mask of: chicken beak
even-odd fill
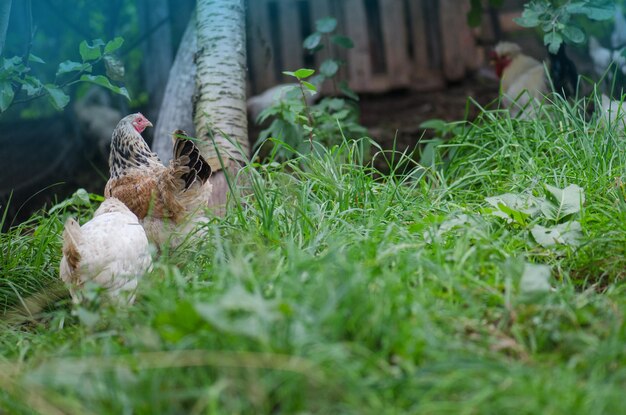
[[[147,121],[146,126],[147,127],[153,127],[153,125],[150,121],[146,120]]]

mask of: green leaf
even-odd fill
[[[62,91],[57,85],[51,84],[45,84],[44,87],[48,93],[49,99],[52,104],[57,110],[61,110],[68,104],[70,100],[69,96]]]
[[[4,112],[8,109],[14,98],[14,91],[12,85],[10,81],[0,82],[0,112]]]
[[[317,93],[317,88],[312,84],[306,81],[301,81],[302,85],[309,90],[314,92]]]
[[[45,61],[40,58],[37,56],[31,53],[30,55],[29,53],[29,61],[32,62],[36,63],[45,64]]]
[[[435,166],[440,159],[438,156],[438,147],[444,143],[444,139],[436,138],[435,139],[429,140],[427,144],[421,149],[420,154],[419,163],[421,166],[425,166],[430,167]]]
[[[430,119],[423,122],[419,125],[419,128],[424,129],[432,129],[439,132],[441,131],[445,131],[447,130],[448,122],[445,121],[440,119]]]
[[[0,68],[4,73],[2,77],[4,79],[13,77],[18,78],[14,75],[20,75],[28,71],[28,68],[24,64],[22,58],[18,56],[15,56],[11,58],[0,58],[2,63]]]
[[[547,218],[559,221],[566,217],[580,212],[582,204],[585,202],[585,198],[584,189],[574,184],[570,185],[563,189],[560,189],[546,184],[545,187],[547,194],[549,203],[542,204],[541,209],[544,214]]]
[[[123,87],[119,87],[112,84],[111,83],[108,78],[102,75],[95,76],[91,75],[83,75],[80,79],[81,81],[93,83],[101,86],[110,90],[115,93],[123,96],[130,101],[130,97],[127,90]]]
[[[101,45],[102,41],[94,40],[93,45],[89,45],[86,41],[82,41],[79,46],[79,51],[83,62],[91,61],[99,59],[101,56]]]
[[[509,223],[516,222],[522,225],[526,225],[526,218],[535,216],[540,210],[537,199],[530,195],[520,195],[511,193],[507,193],[498,196],[488,197],[484,199],[497,210],[491,211],[494,216],[501,217]]]
[[[470,9],[467,15],[467,22],[470,27],[477,27],[481,24],[483,11],[482,0],[470,0]]]
[[[354,100],[355,101],[359,101],[359,97],[349,86],[347,82],[348,81],[341,81],[339,84],[339,88],[342,93],[346,96]]]
[[[526,263],[520,280],[520,291],[525,293],[548,292],[551,288],[549,281],[551,274],[551,270],[549,266],[541,264],[536,264]]]
[[[546,2],[538,2],[532,1],[524,5],[524,9],[521,17],[513,20],[522,27],[536,27],[543,21],[550,21],[554,20],[553,14],[554,10],[551,5]]]
[[[100,319],[100,317],[98,313],[90,311],[83,307],[78,307],[76,311],[76,315],[77,315],[80,322],[84,325],[89,328],[93,327],[97,324]]]
[[[303,47],[306,49],[311,50],[317,48],[321,41],[322,37],[321,33],[317,32],[314,32],[306,38],[303,42]]]
[[[106,74],[109,78],[113,80],[120,81],[124,80],[125,70],[123,62],[120,59],[113,55],[105,55],[103,60],[105,64]]]
[[[79,188],[72,196],[72,198],[75,204],[81,206],[90,206],[90,197],[88,192],[83,188]]]
[[[336,111],[340,110],[344,107],[346,103],[344,99],[338,98],[328,98],[323,101],[328,105],[328,108],[334,111]]]
[[[615,7],[614,2],[607,1],[599,2],[580,1],[580,2],[569,3],[564,6],[566,11],[571,14],[584,14],[590,19],[599,21],[613,18],[615,13]]]
[[[326,59],[320,66],[320,73],[326,77],[330,78],[336,74],[339,68],[339,64],[333,59]]]
[[[302,68],[297,70],[292,74],[297,78],[299,80],[307,78],[315,73],[315,70],[311,69]]]
[[[524,12],[522,16],[518,18],[514,18],[513,21],[519,25],[526,28],[530,28],[538,26],[540,22],[539,20],[539,16],[533,13],[528,13]]]
[[[340,35],[336,35],[332,36],[331,41],[337,45],[347,49],[350,49],[354,47],[354,43],[353,42],[349,37]]]
[[[90,72],[91,70],[91,64],[87,63],[82,63],[66,60],[68,61],[61,62],[58,67],[56,74],[58,76],[66,73],[75,72],[79,72],[83,71]]]
[[[585,35],[583,31],[577,27],[572,25],[568,25],[564,27],[563,31],[563,35],[571,41],[575,43],[582,43],[585,39]]]
[[[125,40],[121,37],[117,37],[112,40],[108,42],[104,48],[104,53],[106,54],[110,54],[114,52],[120,48],[123,44]]]
[[[329,33],[335,30],[337,26],[337,21],[335,18],[331,17],[326,17],[316,21],[316,30],[321,33]]]
[[[40,80],[32,76],[25,76],[22,81],[22,89],[26,92],[28,96],[34,96],[40,92],[43,86]]]
[[[266,343],[269,339],[274,322],[282,318],[282,314],[278,312],[278,305],[276,301],[266,299],[258,292],[250,293],[240,285],[236,285],[221,296],[210,302],[195,304],[195,310],[200,317],[219,332],[244,336]]]
[[[562,36],[558,33],[553,31],[545,34],[544,37],[544,45],[548,46],[549,52],[553,54],[557,53],[563,41]]]
[[[548,248],[558,244],[574,246],[579,246],[583,237],[581,224],[577,221],[573,221],[550,227],[545,227],[540,225],[536,225],[531,229],[531,233],[535,241],[542,246]]]

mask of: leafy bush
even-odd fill
[[[271,124],[260,135],[256,145],[260,146],[270,138],[278,139],[292,149],[280,145],[273,155],[280,159],[285,159],[296,153],[305,154],[313,149],[314,141],[326,146],[338,144],[345,138],[359,138],[366,134],[366,129],[359,124],[358,97],[348,86],[345,81],[336,83],[338,71],[344,63],[336,59],[330,58],[321,63],[317,75],[313,69],[302,68],[295,71],[287,71],[283,73],[295,78],[299,86],[286,87],[275,104],[265,110],[260,114],[258,122],[262,123],[271,119]],[[313,53],[317,52],[333,43],[344,48],[354,47],[352,41],[347,37],[339,35],[332,35],[337,25],[336,18],[324,18],[316,22],[316,31],[304,40],[303,47]],[[344,97],[328,97],[311,106],[307,101],[307,94],[317,94],[322,84],[330,80]]]
[[[124,42],[120,36],[106,43],[100,39],[96,39],[90,44],[86,41],[82,41],[78,47],[82,62],[68,61],[61,62],[58,66],[54,82],[47,83],[33,74],[31,64],[45,64],[44,60],[30,53],[27,58],[16,56],[9,58],[0,58],[0,113],[4,112],[13,104],[20,102],[26,102],[46,96],[51,104],[58,110],[62,109],[69,103],[70,99],[64,89],[81,82],[92,83],[103,87],[130,100],[129,95],[126,88],[112,84],[111,80],[121,80],[124,75],[124,67],[115,54]],[[106,74],[92,75],[94,68],[100,61],[104,62]]]
[[[592,20],[599,21],[611,19],[615,12],[615,2],[607,0],[559,1],[557,0],[533,0],[524,5],[524,10],[521,17],[514,20],[521,26],[530,28],[539,27],[544,33],[544,43],[552,54],[556,54],[563,43],[582,44],[586,38],[583,28],[576,22],[575,17],[584,16]]]

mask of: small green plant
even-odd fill
[[[592,20],[599,21],[611,19],[615,12],[615,3],[607,0],[560,1],[556,0],[533,0],[524,5],[524,10],[521,18],[516,18],[515,22],[521,26],[529,28],[538,27],[544,33],[543,40],[550,53],[556,54],[563,43],[582,44],[586,38],[585,32],[575,17],[584,16]]]
[[[83,82],[92,83],[103,87],[130,100],[128,92],[124,87],[113,84],[111,80],[122,80],[124,75],[124,67],[114,53],[122,46],[123,40],[120,36],[106,43],[100,39],[95,39],[90,44],[86,41],[82,41],[79,46],[81,62],[67,60],[59,64],[54,81],[47,83],[32,73],[31,63],[38,64],[45,64],[44,60],[30,53],[26,59],[18,56],[0,59],[0,113],[5,112],[12,104],[27,102],[46,96],[55,109],[61,110],[69,103],[70,97],[64,90],[72,85]],[[104,61],[106,75],[100,74],[96,75],[92,73],[97,64]]]
[[[580,213],[585,200],[584,190],[576,185],[570,185],[562,189],[545,184],[545,196],[534,196],[530,194],[517,194],[509,193],[485,199],[493,207],[487,211],[496,216],[505,219],[508,223],[515,224],[524,228],[528,228],[535,242],[545,248],[550,248],[560,245],[578,246],[582,238],[582,225],[574,218]]]
[[[470,0],[470,9],[467,15],[467,20],[470,27],[476,27],[480,25],[482,21],[482,17],[484,9],[483,0]],[[504,0],[488,0],[489,7],[501,7]]]
[[[358,96],[350,89],[345,81],[337,82],[336,79],[339,69],[345,62],[330,57],[322,62],[318,70],[303,68],[293,71],[284,71],[285,75],[295,78],[298,86],[292,88],[286,87],[280,91],[280,98],[271,106],[263,111],[259,116],[258,123],[272,119],[270,126],[261,132],[257,145],[261,145],[271,137],[281,141],[287,146],[280,146],[276,150],[275,157],[282,159],[291,157],[290,151],[303,154],[313,150],[313,143],[317,142],[328,147],[338,143],[345,137],[358,138],[366,134],[366,129],[359,124],[358,102]],[[311,53],[315,53],[334,44],[343,48],[353,48],[351,38],[333,33],[338,25],[336,19],[329,17],[316,21],[316,31],[304,40],[303,47]],[[335,93],[341,93],[344,97],[327,97],[312,105],[315,96],[326,81],[332,82]]]

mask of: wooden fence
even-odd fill
[[[448,81],[461,80],[469,70],[477,69],[482,62],[483,56],[482,49],[476,46],[474,33],[466,24],[466,15],[470,1],[450,0],[248,0],[248,57],[250,93],[256,94],[276,84],[289,81],[281,72],[302,67],[318,67],[321,61],[331,56],[347,62],[339,76],[347,81],[356,92],[383,92],[400,88],[412,88],[418,90],[429,90],[441,87]],[[314,55],[306,54],[301,44],[306,37],[315,30],[315,21],[326,16],[335,17],[338,21],[337,33],[351,37],[355,47],[347,51],[332,45]]]

